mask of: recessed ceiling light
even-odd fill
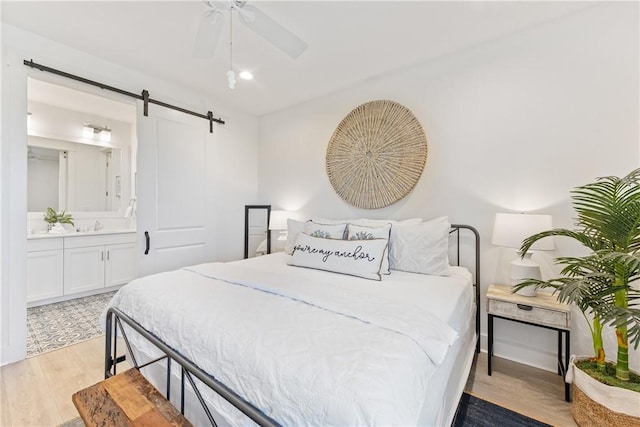
[[[253,79],[253,76],[251,72],[247,71],[242,71],[239,73],[239,77],[245,80],[249,80]]]

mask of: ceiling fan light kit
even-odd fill
[[[236,84],[235,73],[231,68],[228,72],[227,70],[227,77],[229,89],[234,89]]]
[[[224,24],[224,12],[229,11],[230,41],[230,69],[226,72],[228,87],[233,90],[236,82],[232,59],[232,37],[233,11],[237,11],[239,21],[248,28],[293,59],[298,58],[307,48],[307,43],[292,32],[280,24],[256,7],[250,4],[245,0],[211,1],[204,0],[207,9],[201,17],[194,46],[194,56],[201,58],[210,58],[214,57]],[[248,80],[253,78],[252,74],[244,71],[238,76],[243,79]]]

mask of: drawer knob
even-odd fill
[[[517,304],[517,307],[522,310],[529,311],[531,311],[533,307],[528,305],[521,304]]]

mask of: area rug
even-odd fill
[[[452,425],[454,427],[494,427],[498,426],[519,427],[550,427],[549,425],[537,421],[520,414],[468,394],[464,392],[460,401],[456,416]],[[58,426],[61,427],[82,427],[85,425],[79,417]]]
[[[497,426],[522,427],[550,427],[549,425],[523,415],[468,394],[463,392],[453,425],[455,427],[493,427]]]
[[[109,301],[116,292],[115,291],[31,308],[27,309],[27,357],[31,357],[100,336],[104,333],[99,324],[99,317]]]

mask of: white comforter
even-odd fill
[[[118,307],[168,344],[234,390],[274,419],[285,425],[413,425],[417,423],[427,392],[428,379],[446,356],[448,348],[458,338],[459,319],[471,310],[472,293],[468,275],[463,273],[441,278],[395,272],[378,282],[330,273],[287,266],[284,253],[242,262],[205,264],[139,279],[122,288],[109,305]],[[241,423],[236,411],[215,404],[217,411],[234,424]]]

